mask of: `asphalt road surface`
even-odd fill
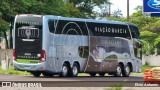
[[[2,82],[23,83],[41,83],[41,86],[44,87],[106,87],[118,85],[129,86],[133,86],[136,84],[134,83],[139,83],[143,82],[143,78],[142,76],[138,76],[122,77],[118,77],[108,76],[102,77],[98,76],[94,77],[86,76],[70,77],[62,77],[64,78],[56,76],[52,77],[44,77],[42,76],[37,78],[37,77],[32,76],[28,76],[12,75],[7,75],[1,74],[0,77],[0,87],[2,86]]]

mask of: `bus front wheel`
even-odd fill
[[[122,72],[122,75],[125,77],[129,77],[130,73],[131,70],[129,65],[126,65],[126,66]]]
[[[71,67],[70,76],[75,77],[78,75],[79,69],[78,65],[75,63],[74,62],[72,69]]]
[[[41,73],[39,72],[31,72],[32,75],[36,77],[40,77]]]
[[[120,64],[119,63],[116,69],[116,71],[114,75],[114,76],[119,77],[121,76],[122,72],[122,68]]]

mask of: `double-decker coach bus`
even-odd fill
[[[117,76],[123,76],[128,77],[130,74],[130,72],[141,72],[142,57],[142,53],[141,49],[142,47],[138,39],[140,35],[138,28],[136,25],[130,23],[113,21],[103,20],[94,20],[86,19],[70,18],[48,15],[38,15],[26,14],[22,14],[15,17],[13,41],[14,41],[13,48],[14,46],[13,52],[13,56],[14,60],[13,61],[15,69],[18,70],[31,72],[35,77],[39,77],[42,73],[45,76],[52,76],[56,74],[63,77],[68,76],[77,76],[78,73],[88,73],[92,76],[98,75],[103,76],[107,73],[111,75]]]

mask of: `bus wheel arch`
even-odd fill
[[[76,61],[72,64],[76,63],[78,66],[78,71],[80,71],[80,63],[77,61]]]
[[[132,73],[133,71],[133,67],[131,62],[129,62],[128,61],[127,66],[128,64],[131,70]]]

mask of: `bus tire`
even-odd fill
[[[122,66],[119,64],[118,63],[115,74],[113,75],[116,77],[120,77],[122,73]]]
[[[101,77],[105,76],[105,73],[99,73],[99,77],[100,75]]]
[[[91,77],[95,77],[96,75],[96,73],[89,73]]]
[[[42,72],[43,76],[48,77],[53,77],[53,74],[51,73],[43,72],[43,74]]]
[[[79,69],[78,65],[75,63],[74,63],[71,69],[70,74],[71,77],[76,77],[78,75]]]
[[[60,77],[67,77],[69,72],[69,68],[67,64],[65,62],[62,67],[62,72],[60,73]]]
[[[125,77],[129,77],[131,70],[130,65],[129,67],[128,63],[122,72],[122,75]]]
[[[29,72],[35,77],[40,77],[41,73],[42,72]]]

